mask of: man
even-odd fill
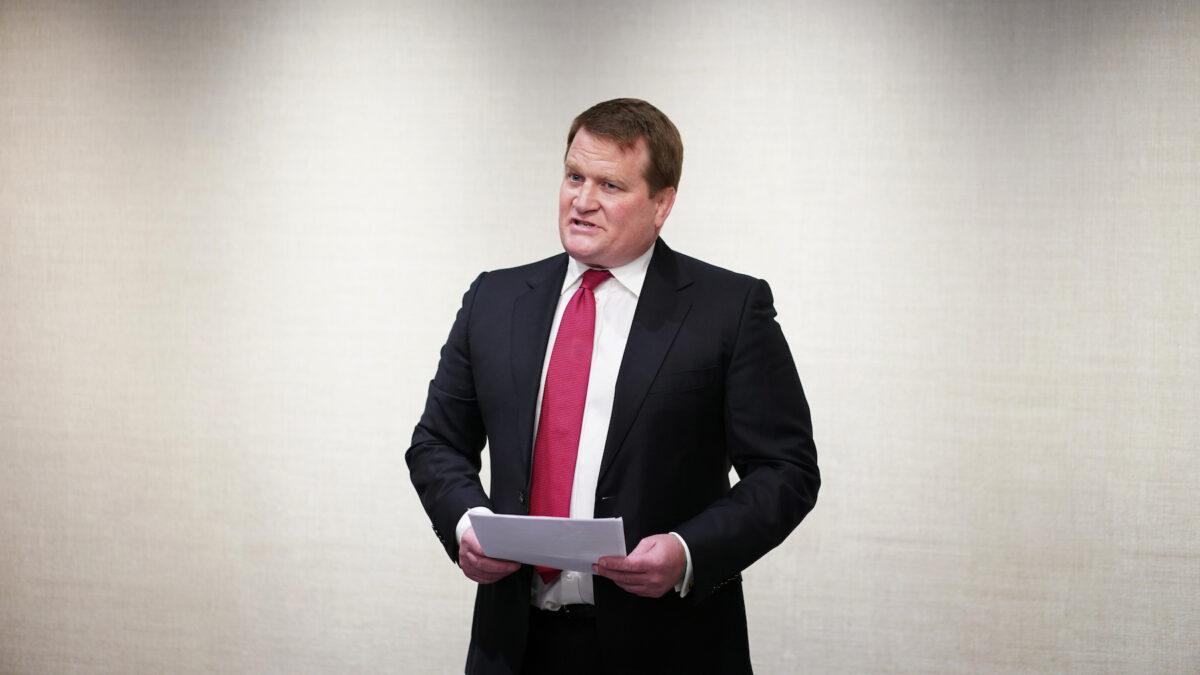
[[[750,672],[750,662],[740,572],[785,538],[814,505],[820,481],[808,407],[765,282],[718,268],[672,251],[658,235],[674,204],[682,162],[682,142],[671,120],[643,100],[619,99],[598,104],[577,117],[570,128],[559,202],[559,234],[565,253],[525,266],[480,274],[464,295],[406,457],[415,487],[449,556],[478,587],[466,670],[470,673]],[[472,508],[502,513],[623,519],[629,555],[601,559],[591,575],[525,566],[487,557],[474,535],[467,513]],[[485,493],[478,476],[485,441],[490,453],[491,486]],[[732,465],[741,478],[731,489],[727,475]]]

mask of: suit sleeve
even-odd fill
[[[725,441],[729,459],[741,479],[725,495],[676,529],[689,546],[694,566],[694,587],[687,600],[698,603],[729,581],[737,579],[740,572],[783,541],[815,505],[820,479],[809,408],[788,345],[776,320],[771,291],[765,280],[753,283],[743,306],[725,380]]]
[[[486,433],[477,401],[472,367],[469,329],[472,309],[486,273],[476,279],[465,294],[446,343],[442,349],[435,377],[430,383],[425,407],[405,456],[411,478],[436,533],[452,561],[457,563],[458,545],[455,533],[456,525],[467,509],[477,506],[491,506],[480,482],[481,453],[486,441]]]

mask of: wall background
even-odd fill
[[[402,457],[460,295],[478,272],[554,254],[558,164],[570,117],[598,100],[624,95],[648,98],[676,120],[688,148],[679,202],[663,233],[675,249],[768,279],[811,401],[825,483],[818,508],[786,543],[746,573],[752,649],[759,672],[1195,672],[1200,665],[1200,421],[1200,5],[1183,2],[757,2],[473,3],[444,0],[396,3],[0,3],[0,672],[454,672],[463,666],[473,588],[445,558],[411,489]]]

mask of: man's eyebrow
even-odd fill
[[[614,175],[606,174],[601,174],[596,176],[597,180],[623,186],[626,182]],[[578,174],[582,175],[582,171],[570,161],[566,161],[564,164],[564,171],[568,173]]]

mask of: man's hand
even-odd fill
[[[474,534],[473,528],[468,528],[463,534],[459,550],[459,565],[466,577],[481,584],[488,584],[493,583],[516,571],[520,568],[520,564],[515,562],[487,557]]]
[[[680,542],[672,534],[660,534],[643,538],[634,550],[626,557],[614,556],[601,557],[593,569],[594,573],[612,580],[622,589],[639,596],[656,598],[673,589],[683,575],[686,567],[686,555]]]

